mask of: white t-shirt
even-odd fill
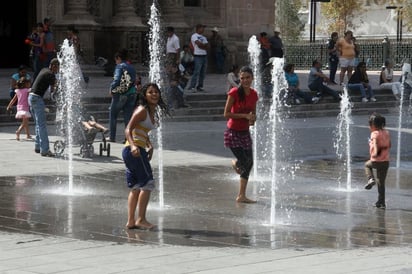
[[[191,42],[194,48],[194,55],[207,55],[207,51],[198,47],[198,45],[194,42],[199,41],[204,44],[207,44],[208,42],[206,37],[201,34],[195,33],[191,36]]]
[[[168,37],[166,45],[166,53],[177,53],[177,52],[180,48],[180,44],[179,39],[176,34],[174,34],[170,37]]]

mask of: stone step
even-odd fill
[[[225,120],[223,114],[226,97],[224,94],[191,94],[186,97],[187,103],[192,107],[176,109],[172,113],[172,117],[165,120],[170,121],[210,121]],[[339,112],[339,103],[330,97],[325,97],[317,104],[307,104],[293,105],[289,107],[283,107],[279,110],[285,112],[285,116],[290,117],[302,118],[307,117],[336,116]],[[394,96],[389,93],[376,94],[377,102],[362,103],[360,96],[352,96],[353,107],[352,110],[352,115],[369,114],[374,111],[385,113],[391,112],[395,114],[399,106],[399,101],[394,100]],[[109,111],[110,101],[110,97],[99,97],[95,98],[89,97],[83,97],[83,105],[87,113],[94,116],[98,121],[104,124],[108,124]],[[15,125],[19,123],[14,119],[14,114],[7,113],[6,108],[8,100],[0,99],[0,126]],[[56,107],[54,102],[46,98],[45,102],[50,111],[46,116],[49,123],[54,123]],[[270,109],[271,99],[263,99],[263,106],[268,112]],[[404,105],[409,107],[409,101],[405,101]],[[119,115],[119,122],[122,122],[122,115]]]

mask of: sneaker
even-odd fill
[[[299,99],[295,99],[295,104],[300,105],[301,103]]]
[[[48,157],[55,157],[55,154],[50,151],[48,151],[44,153],[41,153],[41,156]]]
[[[319,102],[320,98],[318,97],[313,97],[312,99],[312,103],[315,104],[317,104]]]
[[[35,153],[40,153],[40,149],[35,149],[35,151],[34,149]]]
[[[108,137],[107,136],[106,141],[109,142],[115,143],[116,142],[115,139],[110,139],[110,137]]]
[[[196,91],[196,88],[191,88],[190,90],[191,92],[196,93],[197,89]]]
[[[365,103],[369,101],[367,98],[362,98],[362,103]]]
[[[372,102],[376,102],[377,101],[375,97],[371,97],[370,100]]]
[[[369,178],[368,182],[365,186],[365,189],[370,190],[376,183],[374,178]]]
[[[197,90],[198,91],[202,92],[205,91],[203,87],[198,87]]]
[[[385,209],[386,207],[385,203],[377,202],[375,204],[376,207],[381,209]]]

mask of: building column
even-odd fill
[[[112,19],[112,26],[117,27],[134,28],[138,28],[145,29],[146,27],[142,24],[142,20],[140,16],[137,15],[135,1],[133,0],[119,0],[115,1],[115,5],[116,4],[114,17]]]
[[[162,9],[163,14],[161,14],[162,18],[163,21],[165,25],[170,25],[179,30],[186,29],[189,27],[185,21],[184,10],[184,0],[160,0],[160,5]]]
[[[110,28],[112,31],[113,39],[117,40],[114,46],[114,49],[125,48],[129,51],[129,60],[133,63],[142,62],[142,54],[144,45],[143,40],[144,35],[147,31],[148,27],[142,23],[142,19],[137,12],[140,7],[141,9],[141,0],[115,0],[114,15],[111,22]]]

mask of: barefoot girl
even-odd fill
[[[28,98],[30,90],[31,82],[24,77],[21,77],[17,82],[14,96],[7,107],[8,112],[17,101],[17,112],[15,116],[16,119],[21,119],[22,121],[16,132],[16,140],[20,141],[20,134],[23,129],[25,130],[27,140],[32,138],[29,131],[29,118],[32,117],[29,110]]]
[[[236,159],[232,161],[232,166],[239,175],[240,173],[240,186],[236,201],[240,203],[255,203],[256,201],[248,199],[246,196],[246,189],[250,172],[253,165],[253,161],[252,142],[249,130],[249,126],[254,124],[256,117],[256,106],[258,99],[257,93],[251,86],[253,79],[253,73],[251,68],[247,67],[242,67],[240,70],[240,86],[232,88],[228,93],[228,95],[224,111],[224,117],[228,119],[227,126],[224,135],[224,146],[230,148]]]
[[[125,130],[126,142],[125,146],[122,152],[122,156],[126,167],[126,177],[127,185],[130,190],[128,197],[128,220],[126,226],[127,229],[133,229],[137,228],[150,229],[155,226],[146,220],[146,211],[151,192],[155,186],[150,161],[152,157],[153,149],[148,135],[149,131],[155,128],[159,123],[159,118],[158,107],[163,114],[168,114],[166,105],[162,100],[159,87],[154,83],[148,83],[142,89],[140,96],[139,104],[135,109],[129,122]],[[138,208],[137,219],[135,217],[136,208]]]

